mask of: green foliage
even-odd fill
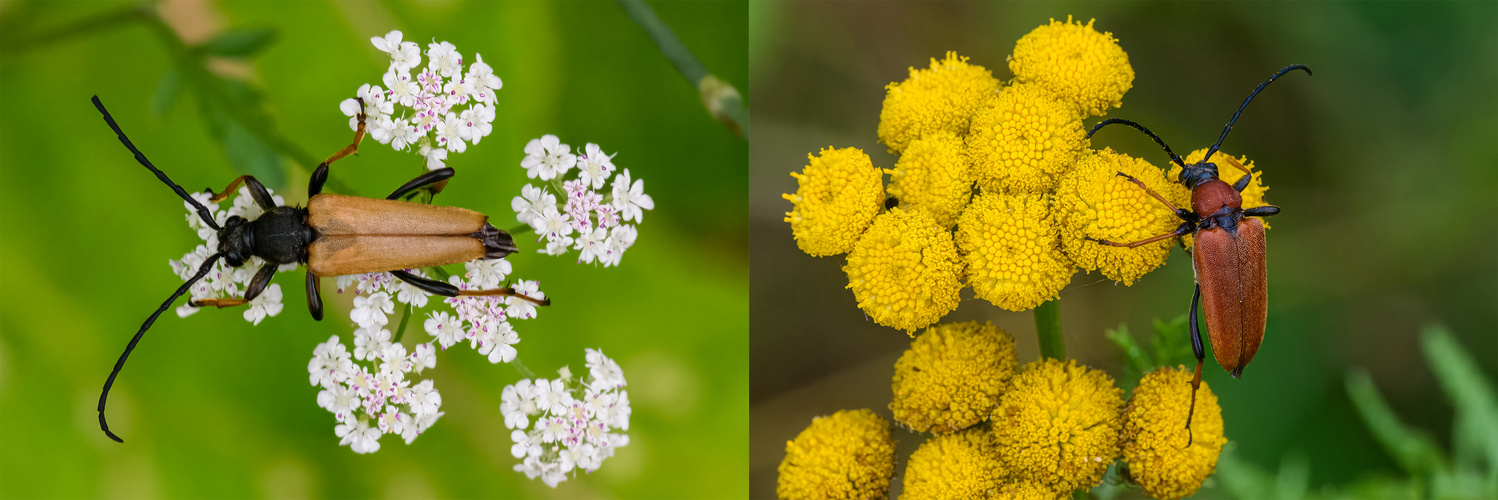
[[[224,31],[203,44],[201,49],[205,55],[213,56],[242,58],[250,56],[268,47],[275,42],[277,34],[275,28],[261,28],[255,29],[239,28]]]
[[[1147,350],[1133,338],[1126,323],[1115,329],[1106,330],[1104,334],[1121,351],[1125,358],[1124,371],[1121,383],[1126,391],[1131,391],[1144,375],[1162,366],[1175,366],[1180,365],[1194,368],[1194,354],[1191,348],[1185,314],[1166,322],[1159,319],[1154,319]]]
[[[1240,460],[1227,449],[1219,462],[1217,474],[1227,491],[1237,498],[1498,498],[1498,446],[1494,446],[1494,436],[1498,434],[1498,405],[1493,404],[1495,394],[1488,379],[1445,327],[1433,324],[1422,331],[1421,342],[1426,359],[1456,410],[1452,441],[1453,454],[1449,456],[1422,430],[1407,426],[1390,408],[1365,370],[1352,369],[1345,376],[1346,392],[1370,433],[1407,475],[1403,479],[1372,475],[1340,487],[1328,486],[1321,491],[1306,495],[1310,467],[1303,458],[1295,457],[1282,461],[1279,473],[1273,476]]]

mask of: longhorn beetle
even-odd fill
[[[546,307],[551,299],[539,300],[520,294],[508,287],[488,290],[462,290],[449,283],[423,278],[403,270],[459,263],[481,258],[498,259],[518,250],[509,234],[489,224],[484,214],[461,208],[428,205],[397,200],[417,189],[446,180],[456,173],[450,167],[427,172],[401,186],[383,200],[321,193],[331,163],[355,152],[366,131],[362,97],[354,141],[319,164],[309,180],[307,207],[276,206],[269,191],[251,175],[242,175],[212,197],[213,202],[222,201],[243,184],[264,213],[253,221],[233,215],[220,228],[207,208],[161,172],[132,144],[96,95],[92,102],[133,157],[192,206],[204,223],[218,233],[218,247],[196,272],[148,317],[122,353],[104,385],[98,405],[100,428],[114,441],[124,441],[109,430],[104,412],[109,391],[132,350],[158,317],[195,283],[205,277],[221,257],[231,267],[241,267],[253,255],[266,261],[249,282],[243,299],[208,299],[191,301],[193,306],[222,308],[246,304],[265,291],[280,264],[307,264],[306,287],[310,315],[319,322],[324,314],[318,286],[322,277],[386,271],[421,290],[440,296],[514,296]]]
[[[1237,379],[1256,353],[1263,339],[1267,317],[1267,272],[1265,262],[1265,232],[1261,220],[1250,218],[1277,215],[1281,209],[1272,205],[1243,209],[1241,194],[1252,179],[1252,174],[1230,157],[1225,161],[1246,174],[1230,186],[1219,178],[1216,165],[1208,161],[1218,149],[1249,102],[1268,85],[1284,74],[1299,69],[1310,75],[1311,71],[1306,65],[1292,65],[1282,69],[1256,88],[1233,115],[1217,141],[1199,162],[1187,165],[1156,135],[1138,123],[1117,118],[1101,121],[1088,132],[1088,139],[1104,126],[1116,123],[1132,127],[1147,135],[1163,148],[1172,161],[1183,168],[1177,181],[1191,190],[1192,211],[1178,208],[1136,178],[1121,172],[1116,174],[1125,178],[1171,209],[1183,222],[1176,230],[1129,244],[1087,238],[1101,244],[1131,248],[1169,238],[1194,234],[1193,266],[1197,284],[1189,310],[1192,347],[1198,363],[1192,380],[1192,401],[1186,424],[1189,447],[1191,440],[1190,425],[1205,355],[1197,318],[1197,302],[1205,302],[1207,324],[1214,356],[1222,367]]]

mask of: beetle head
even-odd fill
[[[219,230],[218,236],[219,242],[218,251],[224,255],[226,264],[232,267],[241,267],[247,259],[253,255],[252,238],[247,219],[236,215],[229,217],[224,227]]]
[[[1190,189],[1194,189],[1200,184],[1217,178],[1218,172],[1215,164],[1205,161],[1185,166],[1182,170],[1178,179],[1180,183]]]

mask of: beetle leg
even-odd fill
[[[309,181],[308,197],[320,194],[328,174],[328,167],[331,163],[356,152],[359,145],[365,135],[366,127],[365,121],[367,116],[364,112],[364,103],[361,96],[356,98],[360,106],[360,111],[356,116],[358,121],[355,137],[353,143],[345,147],[328,158],[317,167],[312,174]]]
[[[540,300],[517,293],[514,289],[509,287],[485,290],[462,290],[451,284],[435,280],[420,277],[401,270],[390,272],[394,276],[429,293],[448,297],[463,296],[514,296],[541,306],[549,306],[551,301],[549,299]]]
[[[265,263],[257,272],[248,284],[244,299],[207,299],[195,300],[190,303],[195,307],[215,306],[221,309],[245,304],[254,300],[267,288],[278,267],[276,264]]]
[[[417,189],[432,184],[451,178],[455,174],[455,170],[450,167],[445,167],[440,169],[429,171],[402,185],[386,198],[388,200],[396,200]]]
[[[1194,353],[1198,361],[1192,380],[1192,394],[1191,405],[1188,411],[1188,418],[1186,422],[1186,428],[1188,432],[1188,448],[1194,439],[1190,426],[1194,412],[1194,405],[1201,378],[1201,373],[1205,356],[1203,341],[1199,327],[1197,316],[1197,310],[1200,297],[1200,286],[1198,283],[1194,293],[1190,309],[1190,336]]]
[[[319,321],[323,318],[323,307],[320,295],[320,279],[309,270],[306,272],[306,289],[309,308],[312,316],[314,320]]]
[[[1183,220],[1190,221],[1195,220],[1196,216],[1193,212],[1175,207],[1174,205],[1165,199],[1159,194],[1145,185],[1142,181],[1132,176],[1118,171],[1116,175],[1121,176],[1143,189],[1150,195],[1162,203]]]
[[[148,317],[139,330],[130,341],[125,350],[117,361],[103,388],[97,409],[101,427],[108,437],[118,442],[124,441],[110,431],[104,414],[108,394],[118,374],[131,353],[146,332],[160,315],[178,298],[185,293],[198,281],[205,277],[214,266],[218,259],[222,257],[222,253],[215,253],[206,259],[194,276],[182,285]]]
[[[1255,216],[1260,217],[1276,215],[1280,212],[1279,207],[1271,205],[1262,206],[1246,209],[1243,212],[1245,216]]]
[[[1190,233],[1196,229],[1196,223],[1189,221],[1183,223],[1176,229],[1170,232],[1143,240],[1130,243],[1115,242],[1088,237],[1083,239],[1097,242],[1101,244],[1118,247],[1136,248],[1136,247],[1173,237],[1184,235]]]
[[[270,210],[277,207],[269,191],[251,175],[244,175],[237,178],[233,181],[221,192],[213,196],[210,201],[217,203],[223,201],[231,194],[237,191],[238,186],[243,182],[249,189],[250,194],[257,205],[264,210]]]

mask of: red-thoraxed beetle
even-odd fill
[[[385,200],[321,193],[331,163],[355,152],[366,131],[362,100],[354,142],[323,161],[310,176],[307,207],[276,206],[269,191],[251,175],[240,176],[211,199],[217,203],[236,191],[242,182],[264,214],[253,220],[231,215],[222,228],[214,221],[209,210],[157,169],[130,141],[95,95],[91,100],[111,129],[139,161],[192,207],[207,226],[218,232],[218,247],[192,276],[149,316],[122,353],[106,381],[98,405],[100,427],[113,441],[124,442],[109,430],[104,413],[109,391],[130,353],[159,315],[210,271],[221,257],[230,267],[241,267],[253,255],[266,261],[246,287],[244,299],[209,299],[192,301],[193,306],[231,307],[248,303],[266,289],[280,264],[307,264],[306,287],[309,308],[314,319],[321,320],[323,311],[318,285],[321,277],[388,271],[397,278],[429,293],[445,296],[513,296],[544,306],[551,300],[539,300],[516,293],[512,288],[461,290],[451,284],[419,277],[403,270],[465,262],[483,258],[496,259],[518,251],[510,235],[488,224],[486,215],[462,208],[426,205],[398,200],[415,190],[453,177],[453,168],[430,171],[399,187]]]
[[[1197,318],[1197,303],[1203,301],[1214,358],[1237,379],[1256,353],[1263,339],[1267,317],[1267,275],[1265,255],[1265,230],[1260,220],[1252,218],[1278,214],[1280,209],[1272,205],[1243,209],[1240,192],[1249,185],[1253,175],[1235,161],[1229,160],[1230,165],[1245,173],[1231,187],[1219,178],[1217,166],[1209,162],[1248,103],[1271,82],[1293,70],[1304,70],[1308,75],[1312,72],[1306,65],[1292,65],[1282,69],[1257,87],[1232,116],[1218,140],[1197,163],[1187,165],[1156,135],[1137,123],[1121,119],[1109,119],[1096,124],[1088,134],[1089,138],[1104,126],[1117,123],[1135,128],[1147,135],[1163,148],[1172,161],[1183,168],[1178,181],[1191,190],[1192,211],[1178,208],[1140,181],[1122,172],[1117,173],[1134,183],[1171,209],[1184,221],[1176,230],[1140,241],[1128,243],[1095,240],[1102,244],[1131,248],[1169,238],[1194,234],[1193,263],[1197,284],[1190,307],[1190,326],[1192,346],[1198,362],[1192,382],[1192,404],[1185,427],[1189,430],[1205,355]]]

